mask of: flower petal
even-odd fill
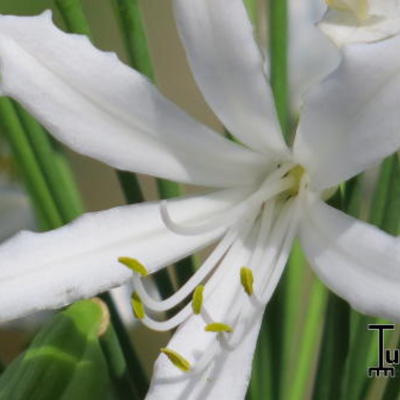
[[[400,146],[399,128],[400,124],[400,100],[399,96],[400,84],[400,36],[382,42],[365,45],[361,44],[349,46],[343,50],[343,60],[339,68],[307,96],[294,145],[294,152],[296,160],[305,167],[310,175],[313,187],[319,190],[333,186],[351,177],[396,151]]]
[[[234,350],[223,349],[217,334],[205,331],[206,322],[201,315],[196,315],[189,318],[176,332],[168,345],[169,348],[179,353],[191,363],[193,370],[188,373],[180,372],[164,355],[160,355],[156,363],[150,389],[145,400],[153,400],[187,398],[193,400],[209,398],[228,398],[234,400],[243,399],[245,394],[250,376],[251,362],[263,312],[259,311],[256,318],[251,319],[252,325],[246,321],[248,329],[244,338]],[[204,301],[203,306],[214,322],[231,323],[232,318],[228,316],[232,308],[238,305],[244,307],[250,303],[240,283],[240,268],[248,263],[253,248],[255,244],[254,235],[249,238],[242,234],[222,261],[217,271],[206,285],[206,289],[211,284],[216,286]],[[200,360],[208,351],[212,358],[210,363],[202,369],[198,370]],[[227,339],[234,333],[237,326],[234,324],[232,333],[225,334]],[[212,352],[213,346],[217,347],[216,351]]]
[[[22,232],[0,247],[0,280],[1,284],[0,299],[0,321],[11,319],[42,309],[57,308],[80,298],[88,297],[128,281],[133,274],[116,260],[121,256],[137,257],[151,273],[201,248],[219,237],[226,228],[222,227],[211,232],[194,236],[181,236],[173,233],[164,226],[160,214],[160,204],[156,202],[114,208],[107,211],[86,214],[70,224],[50,232],[42,233]],[[237,189],[229,189],[205,195],[189,197],[170,201],[168,207],[175,220],[184,223],[199,222],[208,217],[241,200],[247,194]]]
[[[336,68],[340,60],[339,51],[315,24],[320,18],[326,8],[320,0],[306,0],[302,1],[289,1],[289,50],[288,57],[290,89],[292,104],[291,106],[294,112],[298,113],[302,102],[302,98],[305,92],[329,73]]]
[[[65,34],[53,25],[49,12],[35,17],[0,16],[0,69],[1,77],[0,88],[3,93],[18,100],[50,130],[55,137],[77,151],[107,163],[114,167],[168,178],[173,180],[209,186],[226,187],[257,180],[265,162],[259,155],[229,141],[192,119],[158,92],[147,79],[120,62],[114,54],[102,52],[94,48],[85,36]]]
[[[259,50],[254,40],[252,27],[247,16],[242,0],[174,0],[177,25],[195,78],[207,102],[229,131],[244,143],[257,151],[283,153],[286,149],[277,118],[272,93],[263,71],[263,61]]]
[[[339,6],[335,9],[333,8],[328,11],[319,25],[322,30],[339,46],[352,43],[363,42],[371,42],[385,39],[400,32],[400,3],[396,0],[372,0],[366,1],[358,1],[359,5],[353,4]],[[332,3],[340,3],[336,0]]]
[[[383,317],[395,321],[400,321],[400,297],[399,293],[400,279],[400,240],[368,224],[355,219],[327,205],[317,198],[309,197],[301,227],[301,243],[313,268],[328,287],[351,304],[356,310],[369,315]]]

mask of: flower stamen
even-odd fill
[[[208,332],[233,332],[233,328],[230,326],[226,324],[217,322],[213,322],[215,323],[211,323],[205,326],[204,330]]]
[[[171,363],[179,369],[184,372],[188,372],[192,369],[190,362],[177,352],[171,349],[167,348],[161,348],[160,351],[167,356]]]
[[[143,319],[145,316],[145,310],[141,299],[137,293],[135,292],[133,292],[131,296],[131,304],[133,312],[136,318],[141,319]]]
[[[250,296],[252,296],[254,292],[253,287],[254,282],[254,278],[252,270],[246,267],[242,267],[240,271],[240,280],[243,287],[246,293]]]
[[[131,270],[137,273],[142,276],[146,276],[148,275],[148,271],[146,267],[136,259],[128,257],[119,257],[118,260],[120,263],[127,267]]]
[[[193,313],[197,315],[201,313],[201,311],[203,303],[203,296],[204,286],[202,285],[198,285],[200,286],[197,286],[193,293],[192,302],[192,307]]]

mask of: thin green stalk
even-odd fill
[[[90,36],[90,29],[81,5],[80,0],[55,0],[56,6],[62,16],[66,29],[70,32],[87,35]]]
[[[317,370],[317,375],[315,381],[313,397],[314,400],[336,400],[340,398],[342,383],[343,372],[348,352],[349,340],[350,320],[349,305],[343,300],[330,292],[328,299],[328,305],[325,318],[324,330],[323,337]]]
[[[77,189],[71,190],[66,190],[65,186],[71,182],[71,177],[67,176],[63,173],[61,157],[55,150],[46,132],[37,121],[36,121],[18,104],[14,103],[15,108],[23,126],[26,132],[29,132],[28,139],[30,141],[31,147],[36,156],[36,158],[49,187],[63,221],[67,222],[75,218],[83,212],[83,208],[79,198],[73,193]]]
[[[124,355],[121,350],[120,344],[112,325],[110,325],[106,332],[100,338],[100,344],[108,367],[108,371],[113,383],[114,388],[119,400],[142,400],[132,384],[132,383],[127,372],[127,368]]]
[[[294,332],[298,332],[301,323],[302,313],[304,306],[302,299],[304,299],[304,285],[307,280],[306,271],[306,261],[302,250],[300,244],[296,241],[294,245],[286,267],[286,272],[284,276],[284,283],[283,288],[284,296],[283,309],[284,321],[282,333],[282,352],[280,356],[282,366],[280,373],[281,398],[284,399],[293,379],[293,374],[296,372],[294,367],[295,361],[298,355],[297,343],[298,335],[294,335]]]
[[[286,270],[266,308],[263,322],[267,327],[265,344],[267,348],[265,351],[269,354],[270,358],[267,365],[261,364],[255,366],[255,369],[261,371],[263,378],[272,384],[272,385],[268,392],[272,393],[270,399],[272,400],[279,399],[283,399],[282,395],[284,391],[282,386],[283,382],[283,378],[282,371],[284,371],[283,358],[282,360],[284,338],[285,336],[284,332],[286,327],[286,318],[284,317],[283,310],[285,309],[286,291],[285,289],[287,276],[286,278],[287,271]],[[267,369],[271,364],[274,368]]]
[[[117,16],[119,21],[128,58],[129,64],[152,80],[154,80],[154,72],[148,46],[142,14],[138,0],[114,0],[114,4]]]
[[[256,24],[257,8],[257,1],[255,0],[244,0],[244,3],[245,5],[250,19],[254,25]]]
[[[0,117],[4,132],[10,145],[18,164],[27,187],[28,191],[39,214],[42,218],[41,222],[44,229],[49,229],[63,225],[63,223],[54,200],[50,192],[35,155],[31,147],[27,136],[12,102],[6,98],[0,98]]]
[[[119,315],[111,296],[107,292],[100,296],[106,303],[110,311],[112,326],[117,334],[118,342],[115,341],[115,336],[111,334],[104,337],[103,346],[108,348],[107,358],[111,363],[110,367],[117,367],[114,371],[114,378],[117,378],[116,384],[122,381],[123,384],[140,399],[144,398],[148,389],[148,379],[145,373],[137,355],[132,346],[130,337]],[[124,360],[121,360],[120,353],[124,354]]]
[[[267,320],[264,318],[260,331],[257,344],[257,349],[254,357],[253,364],[252,375],[247,396],[247,400],[258,400],[262,399],[264,400],[273,399],[274,389],[273,391],[274,384],[271,374],[266,373],[266,371],[270,371],[275,367],[272,362],[272,358],[270,353],[269,340],[270,330],[267,325]],[[263,365],[263,369],[259,367]]]
[[[334,293],[328,292],[327,308],[324,323],[321,349],[317,366],[317,374],[314,385],[313,396],[314,400],[321,400],[338,399],[341,392],[343,373],[348,352],[350,337],[350,308],[347,303],[340,299]],[[358,214],[361,198],[361,179],[355,178],[349,182],[328,201],[330,205],[338,209],[346,209],[350,214],[354,215]]]
[[[310,294],[306,317],[304,323],[304,328],[301,334],[302,340],[298,350],[298,356],[294,370],[296,371],[290,384],[287,396],[285,396],[285,400],[302,400],[307,398],[307,392],[309,388],[311,372],[317,357],[317,351],[320,341],[322,330],[322,322],[324,317],[328,295],[328,291],[318,279],[313,282]]]
[[[117,175],[125,197],[126,201],[130,204],[139,203],[144,201],[144,199],[140,185],[138,180],[135,175],[129,172],[123,171],[117,171]]]
[[[270,60],[270,79],[275,101],[277,111],[282,130],[287,141],[291,142],[290,122],[289,99],[288,72],[288,12],[286,0],[271,0],[269,3],[269,38]]]

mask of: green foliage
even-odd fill
[[[71,306],[66,310],[56,315],[48,324],[44,326],[35,338],[28,349],[11,364],[0,378],[0,399],[28,400],[81,399],[95,399],[99,400],[109,398],[110,385],[108,376],[107,365],[100,346],[99,337],[103,334],[109,323],[109,317],[107,309],[99,299],[81,301]]]

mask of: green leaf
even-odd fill
[[[105,304],[98,299],[79,301],[66,310],[58,314],[46,325],[42,328],[27,350],[8,367],[0,379],[0,399],[27,400],[82,399],[106,399],[109,391],[109,380],[107,370],[107,366],[100,347],[99,338],[107,328],[109,323],[109,314]]]

